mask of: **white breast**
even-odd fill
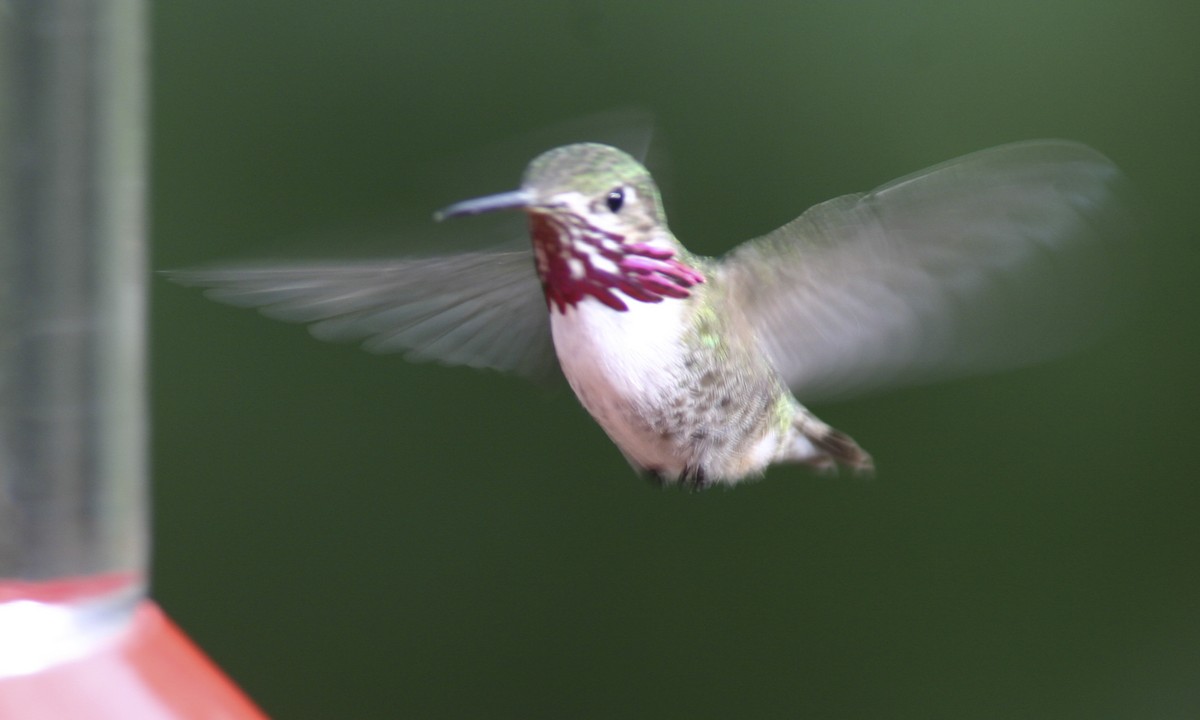
[[[687,303],[670,299],[651,304],[630,300],[628,312],[614,311],[590,296],[563,314],[551,312],[551,325],[554,343],[563,372],[582,403],[629,458],[643,466],[668,470],[677,463],[674,458],[664,456],[665,448],[658,437],[639,427],[636,418],[646,413],[646,408],[666,399],[679,389],[678,373],[682,367],[682,345],[680,337],[685,325],[682,316]]]

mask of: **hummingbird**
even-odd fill
[[[818,419],[801,401],[852,394],[874,388],[1015,366],[1055,354],[1080,336],[1075,309],[1093,313],[1104,292],[1092,259],[1120,225],[1119,171],[1108,158],[1082,144],[1060,140],[1034,140],[980,151],[901,178],[867,193],[849,194],[815,205],[794,220],[715,259],[690,252],[671,231],[654,177],[636,158],[608,144],[580,143],[551,149],[531,161],[517,190],[451,204],[434,215],[436,220],[501,211],[525,213],[529,239],[519,246],[426,257],[217,267],[174,272],[173,280],[204,288],[212,299],[260,309],[266,316],[307,324],[319,340],[362,341],[367,350],[535,376],[561,371],[576,396],[637,472],[663,483],[699,488],[760,477],[774,463],[798,463],[823,471],[873,472],[873,459],[850,436]]]

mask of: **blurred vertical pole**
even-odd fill
[[[110,632],[127,618],[143,592],[147,550],[144,394],[144,216],[145,134],[143,9],[140,2],[98,2],[94,0],[15,0],[0,3],[0,463],[0,575],[9,583],[36,583],[52,595],[43,615],[17,594],[0,605],[0,630],[40,635],[43,661],[81,649],[70,646],[92,634]]]
[[[146,20],[143,0],[0,0],[0,718],[235,718],[262,717],[145,598],[148,551],[144,337],[145,315]]]

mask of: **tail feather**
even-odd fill
[[[792,425],[796,432],[792,446],[792,452],[782,459],[805,463],[822,470],[834,471],[839,467],[845,467],[858,474],[870,474],[874,472],[874,463],[870,455],[864,450],[847,434],[835,429],[818,419],[804,408],[798,408]]]

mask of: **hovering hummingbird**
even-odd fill
[[[453,204],[434,215],[440,219],[513,209],[527,214],[531,246],[421,258],[212,268],[173,273],[180,283],[206,287],[213,300],[260,308],[268,316],[307,324],[320,340],[363,340],[370,350],[538,376],[559,367],[577,396],[635,469],[660,481],[700,487],[758,477],[774,463],[802,463],[820,469],[873,470],[872,458],[853,439],[818,419],[798,400],[841,395],[883,385],[1002,368],[1051,354],[1079,332],[1046,320],[1093,299],[1085,290],[1097,284],[1086,258],[1116,222],[1118,170],[1108,159],[1081,143],[1043,140],[1006,145],[966,156],[889,183],[870,193],[847,195],[816,205],[795,220],[716,259],[690,253],[669,229],[658,189],[650,174],[635,158],[606,144],[573,144],[548,151],[530,162],[518,190]]]

